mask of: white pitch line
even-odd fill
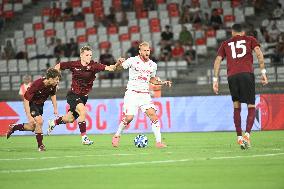
[[[99,164],[79,165],[69,165],[58,167],[42,168],[28,169],[8,170],[0,170],[0,174],[3,173],[5,174],[10,173],[19,173],[34,172],[38,172],[51,171],[67,169],[85,168],[100,167],[112,167],[131,166],[136,165],[155,164],[161,164],[174,163],[183,162],[196,161],[211,160],[215,160],[234,159],[245,158],[264,157],[268,157],[275,156],[284,155],[284,153],[277,153],[273,154],[264,154],[245,156],[233,156],[221,157],[203,158],[189,159],[169,160],[151,161],[143,162],[145,161],[139,162],[130,162],[111,164]]]
[[[144,155],[149,155],[149,153],[141,153],[137,154],[97,154],[81,155],[74,155],[62,156],[58,156],[42,157],[39,158],[35,157],[18,158],[1,159],[0,160],[1,161],[13,161],[30,160],[38,160],[55,159],[69,158],[73,158],[90,157],[97,157],[114,156],[127,156]]]

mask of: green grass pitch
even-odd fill
[[[154,138],[152,133],[147,133],[149,144],[147,148],[141,149],[134,147],[133,140],[136,134],[126,134],[122,136],[119,148],[112,148],[111,143],[111,135],[89,135],[96,143],[91,146],[83,146],[80,142],[80,136],[71,135],[65,136],[45,136],[44,140],[47,150],[46,152],[37,152],[35,136],[13,136],[8,140],[4,137],[0,137],[0,189],[7,189],[55,189],[59,188],[74,189],[90,188],[99,189],[204,189],[245,189],[265,189],[284,188],[284,131],[253,132],[251,139],[252,143],[252,149],[242,151],[236,143],[236,137],[234,132],[179,133],[163,133],[164,140],[169,146],[165,149],[155,149],[154,144]]]

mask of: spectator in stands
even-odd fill
[[[210,23],[212,27],[216,30],[220,29],[223,24],[222,20],[219,14],[217,9],[213,9],[212,12],[211,18],[210,19]]]
[[[164,61],[169,61],[171,58],[171,53],[172,49],[170,44],[165,44],[161,45],[160,55],[159,60]]]
[[[61,39],[56,39],[56,45],[54,49],[54,56],[57,58],[63,57],[64,55],[64,45],[62,43]]]
[[[196,28],[200,28],[201,27],[201,23],[202,23],[201,17],[199,12],[198,12],[194,13],[194,14],[192,18],[192,21],[195,27]]]
[[[25,50],[21,50],[18,52],[17,53],[15,56],[15,59],[28,59],[28,55],[26,51]]]
[[[276,53],[272,54],[272,58],[273,62],[279,63],[284,57],[284,33],[282,32],[278,37],[277,46],[276,44],[275,52]]]
[[[53,22],[60,21],[61,19],[61,9],[59,8],[57,8],[57,6],[56,2],[53,2],[52,4],[52,8],[50,10],[50,14],[49,21]]]
[[[271,41],[270,35],[269,34],[266,28],[267,27],[262,27],[261,26],[260,31],[262,35],[265,40],[266,43],[270,43]]]
[[[278,35],[280,34],[280,30],[278,28],[276,24],[276,22],[274,22],[270,30],[268,30],[268,33],[270,37],[271,41],[269,42],[276,42],[277,40]]]
[[[186,26],[182,26],[182,29],[179,35],[179,41],[182,45],[186,45],[191,46],[193,43],[193,37],[190,31],[189,32]]]
[[[139,51],[137,43],[138,44],[140,43],[136,41],[131,43],[131,47],[127,50],[126,55],[127,59],[129,57],[133,57],[138,55]]]
[[[78,12],[78,14],[74,16],[74,20],[77,21],[84,21],[85,20],[85,16],[83,12]]]
[[[121,26],[128,26],[128,21],[127,16],[125,11],[118,11],[114,14],[116,14],[116,20],[118,25]]]
[[[156,4],[155,0],[143,0],[143,4],[144,10],[151,11],[152,10],[156,10]]]
[[[206,30],[211,24],[210,21],[210,17],[208,13],[206,11],[204,14],[204,19],[201,21],[204,23],[202,23],[204,26]]]
[[[7,40],[6,42],[6,46],[4,48],[4,52],[3,56],[4,56],[3,58],[7,60],[12,59],[16,58],[15,57],[15,51],[12,45],[12,44],[11,40]]]
[[[65,48],[64,49],[64,53],[65,57],[78,57],[79,55],[78,51],[79,52],[78,44],[75,42],[74,38],[70,38],[70,42],[66,44]]]
[[[189,6],[187,5],[185,6],[183,6],[182,11],[180,18],[180,24],[190,23],[191,21],[191,17],[189,11]]]
[[[122,8],[124,12],[127,11],[128,11],[132,10],[132,6],[133,4],[132,0],[121,0]]]
[[[192,65],[195,61],[196,57],[196,52],[193,48],[193,46],[189,46],[187,50],[186,50],[184,54],[184,58],[187,62],[188,66]]]
[[[106,18],[105,22],[107,27],[108,26],[113,25],[117,23],[116,20],[115,9],[112,7],[109,8],[109,13],[106,17],[105,20]]]
[[[277,3],[277,7],[276,8],[273,12],[273,19],[281,19],[281,17],[282,17],[284,12],[282,6],[282,4],[281,3]]]
[[[106,48],[108,49],[102,49],[101,53],[100,58],[99,57],[100,63],[101,63],[107,66],[108,66],[112,65],[115,61],[115,60],[113,56],[110,52],[110,49]],[[104,73],[105,78],[110,79],[118,78],[120,74],[121,73],[108,72],[110,73]]]
[[[246,35],[255,37],[256,39],[257,37],[257,31],[255,29],[253,24],[249,23],[246,28],[246,32],[245,30],[246,34]]]
[[[189,13],[191,16],[191,17],[197,13],[201,11],[200,10],[198,3],[192,3],[190,8],[189,6]]]
[[[172,50],[171,54],[173,59],[177,61],[182,60],[184,56],[184,49],[180,43],[178,42],[176,42],[174,48]]]
[[[161,34],[161,46],[168,45],[172,45],[173,41],[173,32],[171,31],[171,27],[168,25],[165,26],[165,32],[164,30]]]
[[[47,44],[47,51],[45,53],[46,57],[49,58],[50,58],[54,57],[54,50],[56,46],[55,38],[53,37],[50,38],[50,43]]]
[[[66,21],[71,21],[73,16],[73,8],[71,4],[71,2],[67,1],[66,3],[66,7],[63,11],[64,15],[63,16],[63,20]]]
[[[2,13],[0,13],[0,33],[4,27],[5,21],[4,16],[3,18]]]
[[[20,85],[19,94],[22,100],[24,99],[24,95],[28,88],[29,86],[30,88],[31,83],[32,79],[31,81],[31,76],[29,75],[25,75],[23,78],[23,83]]]

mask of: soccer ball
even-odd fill
[[[135,146],[139,148],[143,148],[147,147],[148,143],[148,138],[144,135],[138,134],[140,135],[138,135],[134,138],[134,142]]]

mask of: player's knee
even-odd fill
[[[128,124],[132,121],[134,116],[126,116],[125,118],[125,122]]]

